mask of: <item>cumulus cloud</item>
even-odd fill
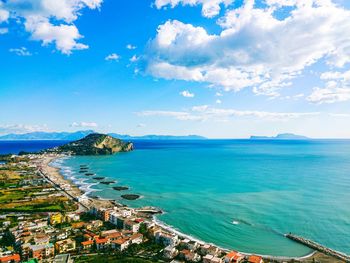
[[[155,6],[159,9],[164,7],[169,6],[172,8],[180,4],[183,5],[188,5],[193,6],[198,5],[202,5],[202,15],[205,17],[210,18],[215,16],[218,15],[221,9],[220,5],[228,6],[234,2],[234,0],[156,0],[155,2]]]
[[[178,120],[185,120],[200,121],[213,120],[218,121],[227,120],[227,118],[240,118],[247,117],[260,119],[271,120],[284,120],[315,116],[320,114],[317,112],[277,112],[255,111],[244,110],[228,109],[214,108],[207,105],[200,106],[196,106],[189,110],[185,111],[161,111],[157,110],[151,111],[143,111],[137,114],[140,116],[152,116],[167,117],[171,117]]]
[[[303,73],[306,68],[320,61],[324,61],[328,64],[337,67],[341,67],[350,62],[350,18],[350,11],[336,5],[329,0],[281,1],[276,0],[267,2],[268,6],[264,8],[256,7],[254,0],[246,0],[241,7],[228,10],[217,22],[221,28],[221,32],[217,34],[209,34],[205,28],[188,24],[175,20],[170,20],[159,26],[155,38],[151,41],[144,57],[146,72],[158,78],[183,80],[207,83],[212,86],[220,87],[227,91],[231,90],[238,91],[245,88],[253,88],[254,93],[260,95],[278,96],[281,88],[291,86],[294,79]],[[275,17],[275,12],[282,6],[293,6],[292,11],[283,19]],[[176,6],[184,1],[158,1],[158,8],[167,5]],[[185,1],[188,3],[198,4],[198,1]]]
[[[32,132],[43,131],[49,131],[47,125],[36,125],[18,124],[11,124],[9,125],[0,125],[0,134],[8,134],[12,133],[16,134],[20,134]]]
[[[131,44],[128,44],[126,47],[127,49],[132,50],[136,49],[137,47]]]
[[[307,98],[308,101],[319,104],[325,104],[323,103],[329,104],[339,102],[350,101],[350,69],[349,71],[341,72],[333,71],[335,72],[326,72],[321,75],[321,79],[325,81],[325,85],[323,88],[315,87],[312,92]]]
[[[26,47],[22,47],[18,48],[13,48],[9,49],[9,52],[15,53],[16,55],[21,56],[30,56],[32,55],[30,51],[28,51]]]
[[[133,63],[138,61],[139,59],[139,57],[135,55],[134,55],[128,60],[131,60],[129,61]]]
[[[69,126],[73,127],[86,128],[94,128],[98,127],[98,124],[94,122],[74,122]]]
[[[192,98],[196,95],[195,94],[188,91],[189,90],[185,90],[181,92],[180,91],[180,95],[187,98]]]
[[[78,18],[83,8],[96,9],[101,6],[102,0],[26,0],[9,0],[0,4],[0,22],[12,19],[18,22],[23,22],[25,30],[30,33],[33,40],[41,41],[43,45],[54,44],[57,50],[64,54],[71,54],[73,50],[77,50],[88,49],[87,45],[77,42],[83,37],[74,23]]]
[[[108,61],[117,61],[121,58],[120,57],[118,54],[114,53],[111,54],[105,57],[105,60]]]

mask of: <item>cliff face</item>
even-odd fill
[[[127,152],[133,150],[133,144],[129,142],[124,142],[120,140],[104,134],[99,134],[95,133],[86,136],[85,138],[72,142],[62,146],[58,147],[55,151],[60,152],[69,152],[75,155],[106,155],[113,154],[119,152]]]

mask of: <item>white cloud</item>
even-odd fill
[[[139,128],[143,128],[146,127],[146,124],[140,123],[136,126]]]
[[[132,50],[136,49],[137,47],[131,44],[128,44],[126,47],[127,49]]]
[[[180,91],[180,95],[187,98],[192,98],[196,95],[195,94],[188,91],[189,90],[185,90],[181,92]]]
[[[139,59],[140,58],[135,55],[134,55],[128,60],[131,60],[129,61],[133,63],[138,61]]]
[[[12,133],[16,134],[20,134],[32,132],[43,131],[49,131],[47,125],[35,125],[17,124],[13,124],[9,125],[1,125],[0,128],[0,134],[8,134]]]
[[[185,111],[143,111],[137,114],[140,116],[148,116],[171,117],[180,120],[204,121],[209,120],[220,121],[224,120],[225,121],[229,118],[252,118],[270,120],[277,120],[282,121],[290,119],[309,117],[315,116],[320,114],[317,112],[277,112],[255,111],[228,109],[213,108],[206,105],[196,106],[189,110]]]
[[[6,22],[8,20],[9,16],[9,12],[7,10],[1,9],[1,5],[2,6],[0,2],[0,23]]]
[[[323,103],[329,104],[339,102],[350,101],[350,70],[343,72],[325,72],[321,75],[321,79],[325,81],[325,85],[323,88],[315,87],[312,92],[307,98],[308,101],[319,104],[325,104]]]
[[[0,35],[5,34],[9,33],[8,32],[8,28],[0,28]]]
[[[13,19],[19,23],[23,22],[25,30],[30,33],[33,40],[41,41],[43,45],[54,44],[57,50],[64,54],[71,54],[73,50],[77,50],[88,49],[87,45],[77,42],[82,38],[77,27],[72,23],[81,15],[81,11],[83,8],[96,9],[101,6],[102,0],[27,0],[8,0],[0,6],[0,20],[1,18],[1,12],[6,12],[10,15],[6,20]]]
[[[18,48],[13,48],[9,49],[9,52],[15,53],[16,55],[21,56],[30,56],[32,55],[30,51],[28,51],[26,47],[22,47]]]
[[[223,102],[219,99],[217,99],[216,102],[216,104],[221,104]]]
[[[74,122],[69,126],[73,127],[86,128],[94,128],[98,127],[98,124],[94,122]]]
[[[234,2],[234,0],[155,0],[155,6],[159,9],[164,7],[169,6],[173,8],[178,5],[180,4],[185,5],[195,6],[196,5],[202,5],[202,15],[209,18],[213,17],[219,14],[219,13],[221,9],[220,5],[222,4],[225,6],[227,6]]]
[[[114,53],[111,54],[105,57],[105,60],[108,61],[117,61],[121,58],[120,57],[118,54]]]
[[[346,113],[329,113],[330,116],[334,117],[345,118],[349,118],[350,116],[350,114]]]
[[[217,92],[216,91],[215,96],[220,97],[224,96],[223,95],[221,92]]]
[[[202,82],[228,90],[238,91],[248,87],[252,88],[256,94],[262,94],[277,97],[281,88],[291,86],[292,80],[302,74],[304,69],[317,62],[324,61],[330,65],[340,67],[350,62],[350,18],[350,11],[333,4],[327,0],[283,1],[270,1],[270,7],[264,8],[257,8],[253,0],[246,0],[242,7],[226,11],[226,15],[217,21],[223,30],[218,34],[209,34],[203,27],[186,24],[176,20],[169,21],[159,26],[156,37],[152,40],[144,57],[146,64],[146,72],[159,78]],[[282,20],[275,17],[275,11],[282,5],[288,5],[294,7],[287,17]],[[158,1],[158,8],[167,5],[175,6],[180,3],[185,4],[191,1]],[[197,0],[192,3],[198,4]]]

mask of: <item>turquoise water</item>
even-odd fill
[[[152,205],[163,208],[167,213],[159,217],[162,221],[189,235],[205,241],[214,243],[222,247],[236,249],[240,251],[283,256],[300,256],[310,253],[309,249],[286,239],[281,234],[291,232],[314,240],[339,251],[350,254],[350,141],[261,141],[239,140],[211,140],[191,142],[182,141],[166,142],[136,142],[136,150],[133,152],[101,157],[73,157],[60,161],[64,174],[78,183],[87,193],[117,200],[132,206]],[[134,201],[125,201],[120,198],[121,193],[112,189],[112,185],[97,184],[93,179],[78,173],[80,164],[88,164],[92,172],[118,181],[118,185],[131,186],[130,190],[122,193],[134,193],[142,195],[141,199]]]

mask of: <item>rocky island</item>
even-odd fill
[[[47,152],[62,153],[68,153],[74,155],[108,155],[120,152],[128,152],[133,150],[133,144],[130,142],[125,142],[108,135],[102,134],[94,133],[88,135],[82,139],[75,141],[69,143],[52,149],[47,150]],[[81,168],[81,172],[86,172],[86,167]]]

